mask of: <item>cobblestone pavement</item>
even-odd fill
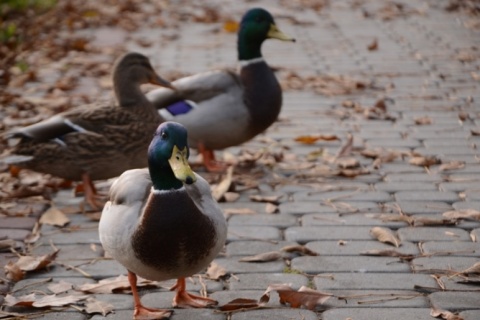
[[[223,8],[238,17],[250,6],[263,6],[273,13],[281,30],[298,38],[296,45],[270,40],[264,44],[263,53],[270,65],[278,68],[283,84],[291,87],[296,83],[313,88],[306,90],[287,89],[284,93],[284,106],[278,122],[264,134],[245,145],[227,150],[232,155],[249,148],[256,150],[281,146],[285,156],[283,161],[261,177],[259,189],[242,192],[238,201],[221,203],[224,209],[251,209],[258,214],[230,216],[226,251],[214,261],[234,275],[222,281],[205,280],[209,295],[223,304],[235,298],[259,298],[271,283],[290,283],[295,290],[303,285],[335,295],[314,311],[284,307],[272,296],[269,308],[226,314],[210,310],[176,310],[171,319],[322,319],[326,320],[431,319],[431,307],[458,313],[465,320],[480,319],[480,296],[478,286],[461,283],[462,278],[453,274],[467,269],[480,261],[480,221],[472,219],[457,219],[452,223],[442,215],[445,211],[480,210],[480,106],[480,62],[478,18],[459,11],[445,11],[446,1],[397,1],[400,5],[379,1],[337,1],[319,12],[308,6],[314,1],[270,1],[222,2]],[[35,255],[50,253],[52,244],[61,249],[56,264],[47,271],[31,274],[13,287],[14,294],[48,291],[42,279],[82,284],[125,273],[124,268],[114,261],[103,258],[96,222],[86,215],[70,213],[71,224],[62,230],[45,224],[41,228],[41,237],[32,251]],[[166,47],[154,46],[147,49],[130,42],[129,47],[149,54],[157,67],[185,72],[198,72],[221,66],[233,66],[235,61],[235,34],[213,33],[211,25],[190,24],[179,27],[179,38]],[[46,207],[40,203],[28,218],[2,219],[0,234],[21,241],[30,233],[36,220]],[[258,263],[238,262],[241,257],[277,250],[292,244],[303,244],[319,256],[293,255],[289,259]],[[115,312],[108,315],[109,319],[131,319],[133,302],[130,294],[95,294],[97,299],[113,304]],[[327,156],[333,157],[347,140],[348,134],[353,136],[351,156],[359,161],[361,167],[342,172]],[[142,301],[149,306],[170,308],[173,293],[163,288],[142,291]],[[357,81],[345,92],[327,92],[317,80],[326,74],[344,76],[343,80]],[[369,232],[374,226],[393,229],[401,243],[399,248],[377,241]],[[265,214],[265,204],[249,201],[252,194],[280,196],[279,213]],[[87,319],[91,317],[72,308],[39,316],[44,319]],[[73,197],[69,190],[57,193],[54,203],[60,209],[79,204],[82,199]],[[293,141],[297,136],[308,135],[337,135],[341,140],[321,141],[308,145]],[[360,155],[361,149],[399,155],[393,161]],[[369,256],[360,253],[371,250],[395,250],[404,256]],[[430,166],[414,165],[410,161],[426,161],[428,155],[451,166],[451,170],[440,164]],[[387,113],[369,108],[379,101],[386,103]],[[1,265],[12,259],[11,254],[1,253]],[[67,265],[76,266],[94,278],[88,278]],[[189,284],[191,290],[198,291],[201,287],[198,282]],[[379,213],[398,218],[381,221]],[[332,77],[326,84],[332,84],[340,77]],[[147,35],[158,37],[158,30]],[[420,156],[412,159],[412,151]]]

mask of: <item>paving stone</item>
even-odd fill
[[[239,240],[280,240],[282,236],[279,229],[272,227],[248,226],[228,226],[227,242]]]
[[[317,240],[370,240],[372,238],[369,232],[372,227],[354,226],[315,226],[311,227],[290,227],[285,230],[285,239],[288,241],[295,241],[300,243],[304,243]]]
[[[231,320],[269,320],[273,319],[278,320],[289,320],[293,319],[312,320],[317,320],[318,318],[315,312],[309,310],[297,309],[291,309],[284,308],[280,309],[253,310],[244,312],[240,312],[232,314]]]
[[[238,298],[253,299],[260,299],[264,292],[266,288],[261,290],[236,290],[222,291],[216,292],[209,296],[209,297],[218,301],[218,305],[223,305],[233,300]],[[278,296],[273,292],[267,305],[271,307],[272,306],[280,306],[278,300]]]
[[[419,182],[399,181],[393,182],[379,182],[374,185],[376,190],[382,191],[390,193],[393,193],[401,191],[418,191],[422,192],[427,191],[437,191],[438,187],[434,184],[429,182]]]
[[[419,140],[411,139],[397,139],[383,138],[379,138],[377,139],[367,139],[366,142],[367,147],[373,147],[395,148],[416,148],[422,146],[422,144]]]
[[[429,295],[428,297],[433,307],[434,306],[445,310],[454,311],[476,309],[480,310],[480,293],[473,294],[470,292],[436,292]]]
[[[31,232],[31,230],[15,229],[9,229],[1,228],[0,231],[0,239],[5,239],[7,238],[19,241],[23,241]]]
[[[97,245],[93,247],[89,245],[55,245],[60,250],[57,255],[56,261],[74,260],[78,260],[79,257],[86,261],[92,260],[96,258],[101,258],[103,255],[103,248]],[[36,247],[31,251],[33,255],[39,256],[52,253],[53,251],[52,246],[44,244]]]
[[[439,255],[443,253],[445,254],[457,256],[480,256],[480,242],[456,241],[442,242],[434,241],[430,241],[422,244],[423,249],[426,254],[432,254]]]
[[[349,214],[344,215],[329,213],[325,213],[321,214],[307,214],[301,217],[301,225],[306,227],[319,226],[383,226],[397,228],[408,225],[406,222],[387,221],[383,221],[379,218],[380,214],[368,213],[363,213]]]
[[[291,215],[283,214],[269,214],[271,215],[263,214],[257,215],[238,215],[232,216],[229,220],[229,226],[239,225],[240,226],[269,226],[281,228],[284,228],[296,225],[298,225],[297,219]]]
[[[101,279],[109,277],[112,277],[127,273],[125,268],[117,262],[112,260],[100,260],[90,264],[86,264],[86,261],[82,260],[68,260],[68,265],[74,266],[78,266],[81,270],[91,275],[96,279]],[[29,274],[29,277],[37,279],[39,278],[54,277],[69,277],[82,276],[79,272],[66,267],[64,267],[57,265],[53,265],[48,268],[48,270],[44,270]]]
[[[440,273],[441,271],[445,272],[449,270],[452,270],[460,272],[469,268],[478,262],[478,258],[470,257],[459,257],[438,256],[434,257],[425,257],[415,258],[411,263],[413,272]]]
[[[277,241],[273,242],[261,241],[235,241],[227,244],[226,247],[226,252],[227,256],[244,256],[255,255],[261,253],[273,251],[277,251],[281,250],[285,246],[297,245],[297,242],[287,241]]]
[[[452,210],[452,206],[446,202],[424,201],[409,201],[411,200],[405,201],[400,200],[396,202],[396,203],[401,209],[403,213],[408,214],[427,214],[431,213],[435,214],[442,213],[446,211]],[[388,203],[384,206],[391,208],[396,208],[395,203]],[[397,209],[392,211],[398,213]]]
[[[299,201],[297,202],[293,202],[283,203],[279,206],[280,212],[289,214],[300,215],[310,213],[340,213],[363,212],[378,212],[380,209],[378,204],[374,202],[364,201],[343,201],[340,203],[334,203],[330,205],[321,204],[317,201]]]
[[[450,202],[454,202],[460,200],[458,194],[453,192],[445,191],[444,192],[440,191],[422,191],[418,190],[416,191],[402,191],[396,192],[394,196],[397,201],[429,201]]]
[[[134,303],[133,298],[131,294],[96,294],[91,296],[97,300],[111,304],[114,308],[114,310],[133,310],[134,306]]]
[[[468,310],[466,311],[460,312],[459,315],[463,320],[475,320],[480,319],[480,310]]]
[[[89,283],[93,283],[96,281],[81,276],[79,277],[70,277],[50,279],[41,279],[43,280],[35,279],[29,279],[29,278],[21,280],[14,285],[12,289],[16,296],[20,296],[32,293],[33,292],[43,292],[47,294],[52,294],[52,292],[48,289],[51,285],[56,284],[62,281],[69,283],[75,286],[78,286]]]
[[[51,242],[56,245],[77,244],[94,244],[101,245],[99,239],[98,228],[93,230],[84,230],[74,231],[66,233],[60,232],[61,233],[48,234],[42,237],[42,242],[47,243]]]
[[[411,270],[407,264],[399,262],[398,259],[386,257],[354,256],[306,256],[294,258],[291,262],[291,268],[307,273],[312,274],[331,272],[357,272],[361,273],[374,272],[402,273],[403,272],[407,273]]]
[[[380,202],[387,202],[392,200],[392,199],[389,193],[378,191],[364,191],[360,192],[356,190],[352,191],[348,190],[349,191],[342,191],[324,192],[316,194],[306,193],[299,193],[295,195],[295,201],[306,201],[314,199],[321,201],[332,200],[333,202],[338,201],[357,201]]]
[[[353,319],[356,320],[374,320],[397,319],[433,320],[430,314],[430,308],[387,308],[374,308],[370,309],[364,308],[338,308],[325,311],[322,315],[323,320]]]
[[[465,209],[472,209],[480,211],[480,201],[463,201],[461,202],[456,202],[452,205],[454,209],[458,210]]]
[[[306,247],[323,256],[329,255],[333,256],[340,255],[350,256],[351,255],[358,255],[363,252],[374,250],[394,250],[403,254],[415,255],[420,253],[418,247],[414,243],[408,242],[402,242],[402,246],[395,248],[390,245],[375,240],[365,241],[360,240],[342,241],[343,242],[335,241],[329,241],[323,240],[321,241],[314,241],[306,243]]]
[[[464,230],[459,228],[443,227],[406,227],[404,228],[400,228],[398,231],[399,238],[403,241],[417,242],[432,241],[469,241],[470,237],[468,232]]]
[[[330,290],[413,290],[414,286],[433,287],[438,287],[436,282],[430,275],[422,274],[399,273],[401,274],[385,273],[330,273],[317,275],[314,279],[314,283],[317,290],[327,292]]]
[[[242,274],[236,275],[236,278],[230,278],[229,283],[229,290],[265,290],[269,285],[274,284],[283,284],[287,283],[291,285],[291,287],[297,290],[302,286],[307,286],[309,282],[308,278],[306,276],[298,274],[278,273],[255,273],[251,274]]]
[[[385,178],[384,180],[388,182],[423,182],[423,183],[427,182],[434,183],[438,182],[439,183],[443,181],[442,177],[440,175],[436,174],[429,174],[407,173],[395,173],[393,174],[388,174]]]
[[[419,166],[414,166],[404,162],[396,163],[397,162],[392,162],[390,163],[382,163],[381,167],[379,168],[379,172],[380,172],[385,175],[388,174],[392,174],[397,173],[395,174],[404,173],[424,173],[425,169]]]
[[[87,315],[84,314],[79,312],[52,312],[38,313],[38,310],[35,310],[36,316],[35,314],[35,319],[39,319],[58,320],[83,320],[88,319]]]
[[[467,189],[469,190],[465,190],[464,195],[465,193],[466,199],[466,201],[479,201],[480,199],[480,189]]]
[[[474,238],[476,242],[478,242],[480,238],[480,228],[475,228],[477,229],[472,230],[470,235],[473,240]]]
[[[0,218],[0,224],[2,227],[2,229],[22,229],[30,231],[32,230],[37,220],[37,218],[33,217],[2,217],[4,218]]]
[[[451,181],[447,182],[444,182],[439,184],[439,189],[443,191],[450,191],[459,192],[464,191],[470,189],[477,188],[478,186],[478,181],[472,181],[458,182]]]
[[[285,267],[285,263],[282,261],[265,262],[257,263],[239,262],[238,256],[233,258],[218,258],[213,260],[218,264],[227,270],[227,271],[235,274],[240,273],[256,273],[260,272],[267,273],[280,273],[284,271]]]
[[[334,307],[338,308],[351,307],[356,308],[360,307],[369,308],[381,308],[385,307],[400,308],[409,308],[413,307],[420,308],[424,308],[429,307],[428,299],[422,294],[415,291],[401,290],[343,290],[330,290],[327,292],[339,297],[343,297],[338,299],[329,299],[326,304],[329,308]]]

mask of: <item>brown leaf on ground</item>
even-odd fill
[[[473,136],[480,136],[480,128],[478,129],[471,129],[471,131],[470,131]]]
[[[449,311],[440,309],[435,307],[432,307],[431,310],[430,315],[435,318],[438,318],[446,320],[463,320],[464,318]]]
[[[100,314],[104,317],[108,314],[114,310],[114,306],[112,304],[92,298],[88,298],[87,301],[83,310],[89,314],[95,314],[99,313]]]
[[[249,208],[227,208],[223,210],[226,218],[230,217],[232,215],[253,215],[258,213]]]
[[[448,219],[452,219],[459,220],[457,219],[475,220],[480,221],[480,211],[473,209],[463,209],[459,210],[456,210],[444,212],[442,215]]]
[[[265,212],[269,214],[279,213],[280,211],[279,206],[268,202],[265,207]]]
[[[19,266],[13,262],[9,261],[4,267],[4,271],[7,279],[13,282],[17,282],[25,278],[25,272],[21,270]]]
[[[59,227],[63,227],[68,224],[70,220],[62,211],[55,207],[51,207],[46,211],[44,212],[39,221],[42,224],[46,224],[55,226]]]
[[[480,274],[480,262],[478,262],[476,263],[470,267],[460,272],[460,274],[468,275],[469,274]]]
[[[353,135],[349,133],[347,136],[347,140],[345,142],[338,151],[336,155],[337,159],[338,158],[349,155],[351,154],[353,147]]]
[[[105,294],[131,290],[130,289],[130,284],[128,280],[128,277],[124,275],[119,276],[114,278],[110,278],[101,280],[97,283],[88,283],[81,285],[77,288],[80,291],[88,293],[105,293]],[[137,282],[137,287],[155,287],[157,286],[156,282],[144,279],[145,278],[138,277]]]
[[[395,250],[368,250],[366,251],[360,252],[360,255],[375,256],[376,256],[397,257],[403,260],[412,261],[415,257],[416,256],[410,254],[406,254],[399,252]]]
[[[215,200],[219,201],[230,188],[232,184],[233,172],[234,167],[233,166],[229,166],[227,170],[226,176],[224,178],[219,184],[213,187],[212,194]]]
[[[6,250],[10,250],[10,249],[15,247],[16,245],[16,241],[12,239],[4,239],[0,240],[0,251]]]
[[[248,198],[251,200],[255,202],[266,202],[268,203],[279,204],[279,199],[280,199],[284,196],[282,195],[264,196],[256,195],[252,195]]]
[[[304,307],[310,310],[314,310],[317,305],[325,303],[333,295],[331,294],[322,292],[311,289],[303,286],[297,291],[293,289],[288,285],[284,284],[274,284],[269,286],[265,292],[260,299],[261,302],[268,302],[270,293],[272,291],[276,291],[279,295],[280,299],[280,303],[285,304],[289,304],[293,308],[297,308]]]
[[[256,300],[254,299],[238,298],[233,300],[218,308],[221,311],[234,311],[241,310],[256,309],[262,306],[263,305]]]
[[[298,142],[305,144],[313,144],[318,141],[332,141],[339,140],[339,138],[335,135],[331,135],[326,134],[326,135],[321,134],[319,135],[311,135],[299,136],[294,139],[297,143]]]
[[[394,245],[395,247],[399,247],[400,245],[400,241],[393,232],[393,231],[387,228],[383,227],[374,227],[370,230],[370,234],[374,237],[379,241],[384,243],[388,243]]]
[[[414,119],[415,124],[418,125],[429,125],[433,123],[432,119],[430,117],[426,116],[422,117],[419,117]]]
[[[378,42],[377,38],[374,38],[372,42],[371,43],[367,45],[367,49],[370,51],[374,51],[378,49]]]
[[[344,169],[350,169],[357,168],[360,166],[360,162],[356,159],[352,157],[345,157],[341,158],[337,158],[335,161],[336,164],[339,168]]]
[[[37,271],[43,269],[56,259],[58,253],[61,249],[57,249],[49,254],[41,256],[21,256],[15,264],[23,271]]]
[[[354,169],[343,169],[336,172],[336,175],[351,178],[353,178],[360,175],[370,174],[370,172],[368,169],[364,168],[356,168]]]
[[[440,172],[446,171],[453,170],[461,169],[465,167],[465,162],[463,161],[451,161],[447,163],[445,163],[443,164],[438,167],[437,171]]]
[[[16,297],[9,294],[5,297],[5,301],[4,302],[6,306],[21,306],[41,308],[50,307],[59,307],[77,303],[78,302],[87,298],[87,295],[76,295],[62,296],[60,297],[54,294],[52,295],[45,295],[38,298],[33,292],[32,294]]]
[[[283,254],[281,252],[277,251],[270,251],[272,252],[268,252],[257,254],[258,255],[244,257],[238,260],[240,262],[267,262],[276,261],[283,258]]]
[[[218,264],[214,262],[212,262],[208,268],[206,272],[206,274],[208,278],[213,280],[217,280],[227,275],[228,273],[226,269]]]
[[[413,165],[427,167],[434,165],[440,164],[441,162],[442,161],[435,156],[413,156],[409,161],[410,164]]]
[[[288,252],[296,252],[300,253],[304,255],[313,256],[318,256],[318,253],[311,250],[305,246],[303,245],[289,245],[291,246],[286,246],[280,249],[283,251]]]
[[[377,216],[377,217],[383,221],[401,222],[405,222],[411,225],[413,225],[414,222],[414,218],[410,216],[406,215],[394,214],[381,214]]]
[[[73,285],[70,283],[63,280],[61,280],[57,283],[54,283],[49,285],[48,288],[52,293],[57,294],[63,293],[68,291],[68,290],[72,289]]]

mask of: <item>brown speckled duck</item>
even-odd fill
[[[129,169],[147,167],[147,161],[145,157],[152,136],[161,121],[159,114],[140,89],[141,84],[150,83],[169,88],[173,88],[171,84],[156,74],[147,57],[138,53],[127,53],[118,60],[114,68],[113,77],[114,90],[118,104],[96,104],[77,107],[35,124],[7,133],[7,138],[19,138],[19,142],[13,148],[3,162],[36,171],[50,174],[73,181],[82,181],[86,200],[93,208],[99,209],[92,180],[108,179],[119,175]]]
[[[128,277],[132,290],[135,308],[134,319],[159,319],[168,318],[173,311],[149,308],[141,304],[136,285],[137,275],[150,280],[160,281],[177,278],[173,305],[186,308],[198,308],[216,305],[214,300],[188,293],[185,289],[185,278],[193,275],[206,268],[224,246],[227,232],[227,224],[222,212],[212,195],[208,182],[191,170],[188,164],[189,149],[187,143],[187,132],[181,124],[166,121],[159,126],[148,150],[148,168],[129,170],[122,174],[113,184],[110,190],[110,200],[104,207],[99,225],[100,240],[105,250],[128,270]]]
[[[271,14],[262,8],[255,8],[246,12],[242,18],[238,34],[238,42],[237,46],[240,69],[239,73],[228,70],[219,70],[201,73],[176,80],[172,84],[177,88],[175,92],[159,89],[150,92],[146,95],[159,110],[162,117],[165,121],[175,121],[184,125],[189,133],[189,142],[190,146],[198,149],[203,156],[204,164],[209,171],[222,171],[225,165],[215,161],[213,150],[218,150],[244,143],[267,129],[271,124],[275,122],[280,112],[282,104],[282,90],[273,72],[262,56],[261,45],[266,39],[273,38],[285,41],[294,41],[294,39],[281,32],[277,27]]]

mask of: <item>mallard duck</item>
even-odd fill
[[[239,73],[229,70],[219,70],[202,73],[179,79],[171,83],[178,89],[174,92],[160,89],[153,90],[147,94],[148,99],[158,108],[162,117],[166,121],[175,121],[184,125],[189,133],[189,143],[191,147],[197,148],[202,155],[205,166],[210,171],[221,171],[226,167],[215,160],[213,150],[218,150],[244,143],[265,130],[276,120],[280,112],[282,104],[282,90],[273,72],[262,57],[261,46],[264,41],[269,38],[274,38],[285,41],[296,41],[278,29],[271,14],[267,10],[256,8],[246,12],[241,21],[238,33],[238,47]]]
[[[226,239],[227,224],[222,212],[217,203],[212,196],[208,182],[192,171],[188,164],[189,151],[187,141],[187,130],[181,125],[174,122],[165,122],[159,126],[148,149],[148,168],[130,170],[123,173],[112,185],[110,191],[110,199],[104,207],[99,225],[100,240],[105,250],[128,270],[128,277],[132,290],[135,308],[134,318],[150,317],[155,319],[169,316],[172,311],[148,308],[142,305],[136,287],[137,275],[150,280],[161,281],[171,279],[178,279],[174,287],[177,291],[172,305],[180,307],[207,307],[217,304],[214,300],[188,293],[185,289],[185,278],[194,274],[207,267],[223,247]]]
[[[147,57],[138,53],[127,53],[118,60],[114,68],[113,83],[117,104],[110,103],[81,106],[54,116],[38,123],[7,133],[7,138],[19,138],[19,142],[13,148],[3,162],[36,171],[51,174],[71,181],[82,181],[86,200],[96,210],[98,205],[92,180],[108,179],[119,175],[128,169],[146,167],[147,163],[145,155],[153,134],[161,121],[159,114],[140,89],[141,84],[150,83],[169,88],[173,88],[171,84],[155,73]]]

